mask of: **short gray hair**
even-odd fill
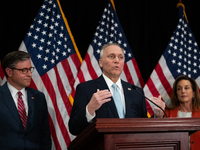
[[[100,54],[100,58],[102,58],[104,50],[109,46],[114,45],[115,45],[121,48],[121,49],[124,55],[124,49],[122,48],[121,47],[119,44],[115,43],[106,43],[108,44],[104,44],[102,47]]]

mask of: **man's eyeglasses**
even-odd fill
[[[31,68],[25,68],[21,69],[15,68],[11,68],[11,69],[20,71],[24,74],[27,74],[29,70],[31,73],[34,71],[34,67],[29,67]]]

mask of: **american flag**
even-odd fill
[[[122,79],[131,83],[139,86],[142,87],[144,86],[144,82],[135,59],[133,55],[132,51],[125,36],[124,32],[118,18],[115,10],[114,9],[114,3],[110,1],[109,0],[108,4],[104,10],[101,18],[97,27],[92,41],[85,56],[84,60],[78,73],[78,77],[76,81],[75,80],[74,89],[75,89],[78,84],[86,81],[98,78],[102,73],[101,69],[99,65],[98,61],[100,57],[100,52],[103,45],[107,43],[116,43],[120,45],[124,50],[125,58],[125,62],[124,69],[121,75]],[[73,91],[72,96],[74,96],[75,92],[76,91]]]
[[[3,70],[1,66],[1,62],[0,64],[0,86],[4,84],[6,80],[6,78]]]
[[[73,99],[70,95],[79,69],[81,64],[82,60],[75,43],[70,30],[66,19],[61,8],[59,1],[53,0],[45,0],[38,13],[34,21],[21,44],[19,50],[28,52],[32,55],[31,58],[32,64],[36,69],[33,73],[32,81],[30,86],[41,91],[45,94],[47,102],[49,114],[49,120],[52,139],[53,142],[52,149],[62,150],[67,148],[69,144],[75,137],[70,134],[68,127],[68,122],[71,111]]]
[[[179,21],[175,30],[172,36],[164,53],[161,57],[158,63],[153,71],[144,88],[145,95],[150,98],[154,97],[152,96],[158,97],[156,96],[161,95],[166,104],[169,105],[170,103],[170,97],[172,92],[173,84],[176,78],[180,75],[187,75],[190,77],[194,78],[198,84],[199,88],[200,86],[200,52],[194,36],[186,19],[184,13],[183,9],[183,5],[179,5]],[[149,115],[153,115],[153,105],[151,105],[152,109],[152,110]]]

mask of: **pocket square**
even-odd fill
[[[131,88],[128,88],[129,91],[131,91]]]

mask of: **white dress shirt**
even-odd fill
[[[123,104],[124,112],[126,112],[125,109],[125,101],[124,94],[121,82],[121,81],[120,77],[116,83],[117,84],[117,88],[121,96],[122,104]],[[114,90],[112,87],[113,83],[114,82],[110,80],[107,76],[103,74],[103,78],[104,78],[107,85],[111,93],[112,95]],[[88,112],[87,105],[86,107],[86,117],[88,122],[92,122],[90,121],[96,116],[95,112],[94,115],[92,115]]]
[[[18,90],[10,84],[9,83],[8,81],[7,84],[10,91],[15,104],[18,110],[18,94],[17,94],[19,91],[19,90]],[[20,89],[20,91],[22,93],[22,97],[25,107],[27,117],[28,115],[28,109],[27,96],[27,92],[24,87],[21,91]]]

